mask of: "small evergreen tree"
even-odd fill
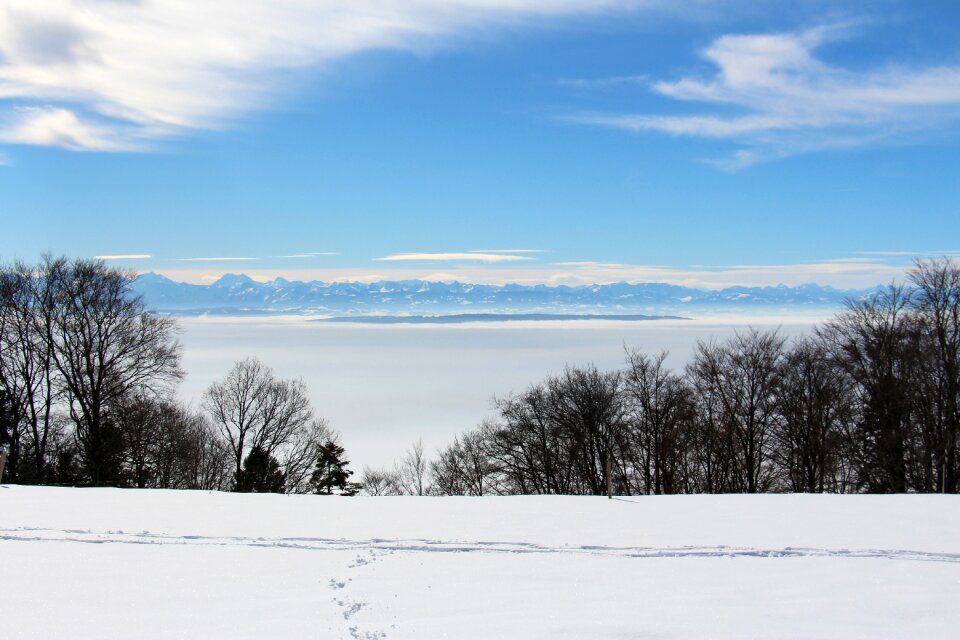
[[[64,485],[75,485],[83,482],[83,472],[81,466],[78,461],[78,454],[75,448],[67,447],[57,452],[56,457],[56,464],[54,474],[54,479],[56,483]]]
[[[237,474],[236,485],[236,492],[277,493],[283,493],[285,489],[285,475],[282,471],[277,460],[268,454],[261,447],[253,447],[246,458],[243,469]]]
[[[353,473],[347,467],[349,461],[344,458],[345,449],[333,440],[328,440],[320,446],[316,468],[311,477],[310,483],[316,494],[332,495],[336,488],[342,495],[352,495],[356,490],[351,491],[353,484],[348,482]]]

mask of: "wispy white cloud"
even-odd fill
[[[842,25],[827,25],[796,32],[774,34],[728,35],[718,38],[702,52],[704,58],[716,67],[715,75],[706,78],[688,77],[673,81],[652,82],[651,90],[674,100],[702,105],[708,111],[690,115],[632,114],[583,114],[569,118],[577,122],[638,132],[658,132],[678,136],[728,140],[741,145],[741,149],[713,163],[734,170],[758,162],[811,151],[850,148],[937,129],[958,120],[960,101],[960,66],[946,65],[919,67],[889,65],[867,71],[853,70],[829,64],[815,55],[824,43],[850,37],[852,29]]]
[[[0,143],[52,146],[57,146],[76,151],[131,151],[141,147],[134,140],[135,136],[123,131],[123,127],[78,117],[73,111],[57,107],[46,106],[42,107],[18,107],[0,117]],[[0,92],[2,92],[2,80],[0,80]]]
[[[256,261],[260,258],[252,257],[194,257],[190,258],[184,258],[176,259],[177,261],[186,262],[225,262],[248,261]]]
[[[338,252],[310,252],[306,253],[302,253],[287,255],[271,256],[272,258],[283,259],[305,259],[319,257],[324,257],[337,256],[342,255]]]
[[[95,259],[104,260],[140,260],[153,258],[152,254],[122,254],[118,255],[102,255],[94,256]]]
[[[426,262],[447,261],[496,263],[505,262],[527,261],[533,258],[513,254],[497,253],[462,252],[461,253],[453,252],[449,253],[401,253],[373,259],[377,261],[394,262],[409,262],[413,261]]]
[[[141,149],[150,141],[190,130],[225,127],[247,112],[267,107],[291,92],[289,72],[324,67],[346,56],[371,50],[423,51],[451,43],[477,30],[523,23],[542,24],[542,18],[571,16],[662,3],[657,0],[415,0],[389,1],[219,0],[120,2],[113,0],[4,0],[0,22],[0,99],[32,104],[31,109],[0,118],[0,142],[51,145],[77,150],[106,151]]]
[[[588,268],[602,268],[615,269],[627,267],[628,265],[617,263],[611,263],[595,261],[568,261],[552,263],[557,266],[567,267]]]
[[[548,253],[550,250],[538,249],[484,249],[480,250],[471,250],[468,252],[473,254],[480,253],[512,254],[535,254]]]
[[[906,251],[861,251],[856,253],[860,255],[877,256],[911,256],[918,255],[918,252]]]
[[[871,256],[902,257],[921,258],[926,258],[944,256],[960,256],[960,250],[955,249],[951,250],[923,251],[861,251],[857,252],[858,255]]]

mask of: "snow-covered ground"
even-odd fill
[[[610,500],[584,497],[425,498],[355,498],[0,486],[0,638],[435,638],[478,639],[535,638],[805,638],[960,638],[960,496],[817,496],[797,495],[639,497]]]

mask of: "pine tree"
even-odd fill
[[[237,474],[236,487],[236,492],[277,493],[283,493],[285,488],[285,475],[282,471],[277,460],[258,447],[253,447],[245,460],[243,470]]]
[[[349,494],[350,485],[349,478],[354,473],[347,468],[349,461],[344,458],[345,449],[332,440],[328,440],[320,446],[316,468],[311,477],[310,482],[316,494],[332,495],[335,488],[342,494]]]

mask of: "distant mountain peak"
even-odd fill
[[[159,274],[147,273],[139,276],[132,286],[152,308],[165,312],[179,314],[264,315],[297,315],[446,314],[461,312],[464,304],[480,313],[597,314],[694,315],[701,313],[760,311],[767,313],[798,312],[832,312],[841,308],[848,298],[861,299],[871,294],[876,288],[844,291],[814,284],[754,287],[738,286],[717,290],[708,290],[663,283],[619,283],[560,286],[512,284],[498,285],[412,280],[365,282],[293,282],[280,278],[263,284],[244,274],[227,274],[208,285],[177,283]]]
[[[260,284],[245,274],[235,274],[229,273],[224,275],[212,283],[213,286],[226,287],[231,287],[239,285],[243,285]]]
[[[165,284],[176,285],[177,283],[173,280],[161,274],[153,272],[139,273],[134,281],[142,285],[147,284],[155,285],[158,284]]]

